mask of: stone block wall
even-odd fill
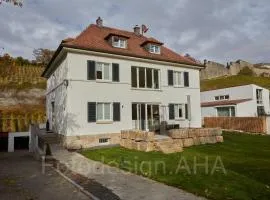
[[[146,152],[155,150],[154,149],[154,138],[155,134],[154,132],[150,132],[138,130],[122,130],[121,133],[121,137],[120,144],[121,146],[129,149],[133,149],[141,151],[145,151]]]
[[[164,153],[171,153],[180,152],[183,150],[182,147],[189,147],[195,145],[208,144],[212,144],[220,142],[223,142],[222,132],[220,128],[196,128],[192,129],[173,129],[168,131],[168,137],[161,136],[160,137],[153,132],[150,132],[138,130],[125,130],[121,131],[121,136],[120,145],[125,148],[148,152],[151,151],[161,151]]]
[[[68,136],[60,135],[59,134],[61,143],[65,148],[70,149],[78,149],[89,148],[104,145],[112,145],[119,144],[120,142],[120,133],[106,133],[102,134],[90,135],[72,136]],[[102,143],[101,144],[100,139],[106,139],[109,141],[105,143]]]
[[[183,145],[183,147],[189,147],[194,145],[207,144],[213,144],[219,142],[223,142],[222,130],[219,128],[196,128],[192,129],[173,129],[168,131],[168,135],[174,140],[182,141]]]

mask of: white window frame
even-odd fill
[[[173,78],[174,84],[173,82],[174,86],[179,87],[179,86],[182,87],[184,86],[184,79],[183,72],[181,71],[173,71]],[[180,78],[180,84],[179,81],[179,76]]]
[[[112,45],[113,47],[122,48],[126,48],[127,46],[127,40],[120,37],[114,36],[112,36]],[[118,41],[115,41],[116,38]]]
[[[112,81],[111,66],[111,64],[110,63],[100,62],[96,62],[96,71],[95,69],[96,73],[95,71],[96,75],[96,80],[99,81]],[[97,70],[98,72],[97,68],[99,64],[101,64],[102,72],[102,79],[98,79],[97,76]],[[104,74],[105,76],[104,70],[105,72],[105,65],[108,65],[109,71],[109,78],[107,79],[105,79]]]
[[[227,93],[227,95],[219,95],[214,97],[215,101],[228,100],[230,99],[230,97]]]
[[[160,54],[160,46],[155,44],[149,44],[149,52],[152,53],[156,54]]]
[[[136,87],[132,87],[132,88],[143,89],[158,90],[160,90],[161,87],[160,82],[161,84],[160,77],[160,69],[150,68],[144,67],[140,67],[134,66],[136,69],[137,80],[137,84]],[[144,76],[145,82],[145,87],[139,87],[139,69],[142,68],[144,69],[144,73],[145,77]],[[151,69],[152,81],[152,88],[147,87],[147,69]],[[154,73],[155,69],[158,73],[157,72],[158,76],[158,86],[160,87],[156,88],[155,89]],[[132,83],[131,84],[132,86]]]
[[[236,106],[218,106],[214,108],[216,108],[216,115],[217,117],[221,117],[223,116],[219,116],[218,112],[218,108],[228,108],[229,110],[229,116],[227,117],[236,117],[236,111],[237,113]],[[232,116],[232,108],[234,108],[235,116]]]
[[[184,104],[174,104],[174,110],[175,120],[181,120],[185,119],[185,108]],[[180,106],[182,110],[182,117],[179,117],[179,110]]]
[[[108,102],[97,102],[96,105],[96,120],[97,122],[104,121],[109,121],[109,122],[113,121],[113,117],[112,119],[113,114],[112,111],[113,113],[112,103]],[[104,106],[105,104],[109,104],[110,106],[110,119],[105,119],[105,111]],[[102,104],[102,119],[98,119],[98,104]]]

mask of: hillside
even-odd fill
[[[6,56],[0,58],[0,132],[27,131],[30,123],[43,123],[46,121],[45,110],[45,96],[46,80],[40,76],[44,68],[39,65],[30,63],[31,62],[20,59]]]
[[[270,78],[266,77],[258,77],[242,75],[234,75],[236,76],[224,77],[206,80],[202,80],[201,83],[201,91],[206,91],[210,90],[219,89],[230,87],[243,85],[254,84],[258,85],[262,87],[270,89]]]

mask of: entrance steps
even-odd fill
[[[166,154],[180,152],[184,151],[183,150],[183,148],[181,144],[174,141],[171,137],[163,135],[155,135],[154,142],[154,148],[156,151],[160,151]]]

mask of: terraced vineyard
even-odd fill
[[[42,91],[45,91],[46,85],[46,79],[41,77],[41,75],[44,69],[43,67],[36,65],[16,65],[13,58],[9,58],[12,60],[7,62],[0,59],[0,126],[0,132],[4,132],[27,131],[31,123],[43,123],[46,121],[45,110],[45,99],[44,95]],[[29,103],[29,99],[33,99],[32,103]],[[13,104],[9,103],[9,102],[13,101]]]
[[[16,107],[0,109],[0,132],[8,132],[25,131],[29,130],[29,125],[32,123],[44,123],[46,120],[45,111],[43,107],[39,106],[34,106],[30,107],[30,106],[25,105],[22,107]]]
[[[36,88],[45,89],[46,87],[46,81],[45,79],[41,77],[41,75],[44,69],[43,67],[31,66],[15,66],[1,67],[0,65],[0,88],[3,89],[23,89]]]

